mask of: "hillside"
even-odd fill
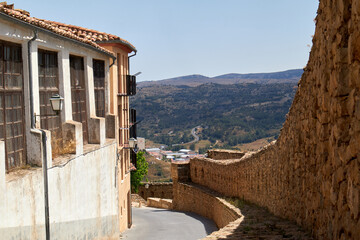
[[[209,140],[211,145],[218,144],[217,146],[232,147],[242,143],[247,143],[262,138],[277,136],[293,99],[298,79],[283,78],[284,82],[269,83],[269,81],[261,83],[249,83],[223,84],[207,83],[195,86],[175,85],[162,85],[160,89],[158,84],[147,86],[138,85],[138,94],[131,100],[132,106],[137,109],[138,119],[143,121],[138,125],[138,136],[144,137],[158,143],[169,145],[190,142],[193,138],[190,132],[193,127],[200,126],[198,133],[200,140]],[[270,74],[275,80],[280,81],[282,74]],[[262,79],[268,79],[268,75],[264,74]]]
[[[172,85],[179,86],[183,85],[188,86],[197,86],[208,83],[225,84],[250,83],[258,83],[262,84],[277,83],[294,83],[298,81],[303,73],[303,69],[294,69],[280,72],[266,73],[261,73],[239,74],[234,73],[222,75],[210,78],[206,76],[200,75],[192,75],[173,78],[156,81],[146,81],[138,83],[138,87],[144,87],[158,85]]]

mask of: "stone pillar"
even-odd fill
[[[115,139],[116,137],[117,126],[116,121],[117,120],[116,115],[108,114],[107,114],[105,118],[106,122],[105,121],[106,134],[106,138],[111,138]]]
[[[173,182],[173,183],[182,182],[189,182],[191,181],[190,174],[190,163],[172,163],[171,166],[171,175]]]
[[[42,150],[41,135],[41,131],[38,129],[31,129],[30,132],[31,133],[27,135],[28,139],[27,140],[28,144],[27,145],[27,154],[28,158],[27,160],[29,164],[38,166],[42,166],[42,153],[41,148]]]
[[[95,99],[94,87],[93,68],[93,62],[92,57],[86,56],[88,57],[84,57],[84,70],[85,80],[86,96],[87,102],[86,100],[88,117],[90,119],[91,117],[96,116]],[[89,131],[91,130],[90,128]]]
[[[70,120],[62,124],[63,145],[65,152],[63,153],[70,153],[75,154],[78,156],[82,154],[83,154],[83,137],[82,124],[78,122]]]
[[[71,90],[70,71],[70,67],[69,54],[70,53],[65,50],[63,50],[58,53],[59,73],[59,93],[64,99],[64,107],[62,112],[61,110],[61,118],[63,122],[70,120],[72,120],[72,101]]]
[[[89,133],[88,131],[89,137],[89,143],[96,144],[104,145],[105,141],[106,135],[105,118],[95,117],[91,117],[89,120],[88,125]]]

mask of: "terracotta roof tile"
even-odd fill
[[[33,25],[50,31],[56,34],[87,44],[101,51],[114,56],[114,53],[100,46],[97,42],[102,42],[106,41],[117,40],[128,46],[131,50],[136,51],[135,47],[127,41],[117,36],[93,30],[71,25],[56,22],[47,20],[39,19],[34,17],[30,17],[30,13],[24,10],[18,9],[14,9],[14,4],[9,5],[5,2],[0,2],[0,12],[17,19]]]
[[[81,27],[68,24],[61,23],[53,21],[45,20],[41,20],[66,31],[68,31],[76,35],[90,40],[96,42],[114,41],[118,40],[122,42],[127,45],[131,50],[136,51],[136,49],[130,42],[115,35],[102,32],[91,29]]]

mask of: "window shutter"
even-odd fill
[[[131,75],[127,75],[126,78],[127,81],[126,82],[127,95],[130,96],[132,96],[136,94],[136,76]]]

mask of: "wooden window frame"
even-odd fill
[[[51,96],[55,94],[59,94],[59,72],[58,65],[57,52],[39,49],[38,52],[39,81],[40,112],[40,124],[41,128],[49,130],[52,132],[52,135],[60,133],[57,132],[61,132],[61,122],[60,115],[56,115],[52,109],[50,101]]]
[[[101,117],[105,117],[106,108],[105,99],[105,62],[106,61],[93,59],[93,65],[94,85],[95,105],[96,112],[96,116]]]
[[[0,117],[0,140],[5,141],[5,164],[7,172],[14,168],[23,166],[27,164],[26,153],[25,115],[24,98],[24,84],[23,71],[22,50],[22,46],[19,44],[3,41],[0,40]],[[17,95],[19,97],[15,100]]]
[[[72,55],[71,54],[69,58],[70,70],[71,90],[72,102],[72,112],[73,120],[82,123],[83,135],[83,144],[87,144],[89,139],[88,132],[87,106],[87,91],[85,81],[85,62],[83,57]],[[78,60],[80,60],[80,66],[79,64]]]

